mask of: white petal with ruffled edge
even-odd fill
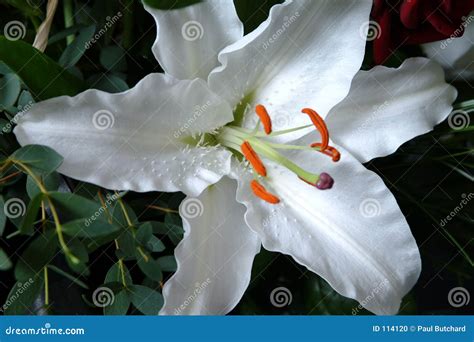
[[[205,1],[179,9],[171,10],[158,10],[145,5],[145,9],[152,15],[155,20],[157,28],[157,37],[152,49],[155,56],[165,72],[181,79],[192,79],[198,77],[206,80],[210,71],[218,65],[217,55],[224,47],[233,43],[243,36],[243,26],[237,15],[233,2],[225,0],[215,0],[211,1]]]
[[[230,153],[223,149],[212,147],[191,147],[181,141],[184,137],[213,130],[232,120],[232,114],[229,106],[210,91],[203,80],[181,81],[162,74],[151,74],[144,78],[132,89],[123,93],[111,94],[95,90],[89,90],[74,97],[59,97],[36,104],[20,120],[14,131],[20,145],[36,144],[45,145],[54,149],[64,157],[64,162],[58,170],[67,176],[111,189],[141,191],[182,191],[193,196],[197,195],[209,185],[218,181],[230,169]]]
[[[403,143],[417,136],[431,131],[435,125],[444,120],[450,113],[452,109],[452,104],[457,95],[456,89],[445,82],[443,70],[438,64],[425,58],[412,58],[406,60],[398,69],[378,66],[368,71],[360,71],[354,79],[349,95],[340,103],[331,110],[327,118],[327,123],[332,139],[349,151],[362,162],[393,153]]]
[[[247,227],[244,221],[245,207],[235,201],[236,182],[224,176],[221,181],[209,187],[197,198],[185,198],[180,207],[180,214],[183,219],[185,235],[181,243],[176,247],[175,254],[178,265],[178,269],[171,279],[164,285],[163,292],[165,303],[160,313],[166,315],[219,315],[228,313],[236,306],[249,284],[252,265],[255,255],[259,253],[261,244],[257,234]]]
[[[329,158],[318,153],[299,153],[293,154],[298,164],[312,171],[326,171],[335,179],[335,186],[329,190],[320,190],[301,181],[295,175],[275,164],[266,161],[268,181],[264,183],[268,190],[280,197],[281,201],[277,206],[269,204],[254,196],[249,187],[251,176],[244,170],[233,176],[240,181],[236,199],[247,207],[245,218],[246,222],[260,237],[263,245],[266,249],[290,255],[299,263],[321,276],[340,294],[357,300],[367,309],[377,314],[395,314],[398,310],[403,296],[410,290],[417,280],[421,269],[419,251],[405,219],[394,198],[382,181],[376,174],[364,168],[357,160],[341,149],[342,157],[339,163],[332,163]]]
[[[273,120],[273,126],[275,130],[303,125],[309,122],[308,118],[300,112],[301,108],[308,107],[313,108],[324,117],[330,109],[347,95],[353,77],[359,69],[363,60],[366,41],[363,30],[363,24],[368,21],[372,1],[357,1],[335,0],[330,1],[300,0],[298,1],[287,1],[283,4],[272,7],[269,18],[255,30],[221,52],[218,59],[223,65],[210,72],[209,81],[211,89],[220,94],[233,106],[239,105],[237,112],[241,113],[245,108],[251,112],[245,116],[244,126],[253,128],[257,117],[252,113],[256,104],[260,103],[266,106]],[[299,131],[292,134],[280,136],[278,140],[291,140],[303,135],[306,131]]]

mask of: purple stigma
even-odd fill
[[[316,184],[316,187],[321,190],[331,189],[334,183],[334,179],[327,173],[324,172],[320,174],[319,179]]]

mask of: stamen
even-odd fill
[[[310,118],[314,125],[320,133],[322,138],[321,148],[321,152],[323,152],[328,147],[329,139],[329,134],[328,129],[323,119],[317,113],[317,112],[309,108],[304,108],[303,110],[302,108],[302,113],[308,114]]]
[[[250,163],[256,172],[260,175],[264,177],[267,175],[265,166],[264,165],[257,153],[254,151],[249,142],[245,141],[241,144],[241,150],[244,156]]]
[[[255,109],[256,113],[260,119],[263,125],[265,133],[268,134],[266,135],[271,134],[272,130],[272,124],[271,119],[266,109],[263,105],[259,104],[257,104]]]
[[[319,147],[321,148],[320,152],[331,157],[334,162],[336,162],[340,160],[341,155],[339,151],[335,148],[332,146],[328,146],[326,150],[322,150],[321,144],[322,143],[314,143],[310,145],[312,148]]]
[[[256,196],[265,201],[271,204],[278,204],[281,200],[276,196],[267,191],[264,186],[259,183],[258,181],[254,180],[252,180],[250,184],[252,190]]]

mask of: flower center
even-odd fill
[[[334,162],[340,161],[340,152],[335,148],[329,145],[329,133],[325,122],[315,111],[309,108],[302,109],[302,113],[307,114],[315,128],[318,130],[321,136],[321,142],[317,142],[313,143],[309,146],[305,146],[285,144],[280,144],[272,142],[268,138],[286,134],[305,129],[312,125],[308,125],[279,131],[272,131],[272,122],[266,108],[260,104],[255,107],[255,111],[259,119],[255,128],[251,130],[235,126],[227,126],[222,128],[216,136],[217,141],[222,145],[234,151],[235,154],[244,158],[251,165],[254,172],[254,178],[250,185],[253,192],[256,196],[265,201],[272,204],[276,204],[280,202],[279,198],[270,192],[261,184],[267,177],[267,171],[264,163],[260,157],[270,160],[284,167],[292,172],[300,178],[304,182],[321,190],[331,189],[335,181],[330,175],[324,172],[319,174],[311,173],[302,168],[280,153],[279,150],[307,150],[322,153],[332,158]],[[263,133],[260,129],[261,124],[263,127]]]

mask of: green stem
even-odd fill
[[[63,4],[64,20],[65,27],[66,29],[71,27],[74,25],[73,6],[73,0],[64,0]],[[67,45],[71,44],[74,40],[75,37],[74,34],[67,36],[66,41],[67,39]]]
[[[45,297],[45,305],[48,306],[49,306],[50,301],[49,300],[49,278],[48,269],[46,265],[43,269],[44,273],[44,277]]]
[[[62,226],[60,222],[59,217],[53,202],[49,196],[49,192],[44,186],[42,182],[34,173],[30,168],[23,163],[17,160],[10,159],[11,162],[21,167],[34,181],[40,190],[45,196],[47,200],[55,223],[56,231],[60,245],[66,256],[68,256],[74,264],[78,264],[80,261],[72,252],[67,245],[62,231]]]
[[[131,230],[134,237],[135,237],[135,232],[133,223],[132,223],[125,206],[122,201],[121,198],[118,198],[117,200],[120,206],[126,220],[127,224]],[[150,261],[148,256],[143,250],[140,246],[137,246],[137,250],[146,262]]]
[[[118,260],[120,273],[121,273],[121,280],[124,287],[124,288],[128,287],[126,282],[124,265],[123,258],[119,258]],[[106,203],[105,202],[100,191],[99,190],[98,195],[98,196],[102,206],[105,210],[105,211],[109,218],[109,222],[112,223],[113,220],[111,215],[109,214]],[[119,250],[119,243],[117,239],[114,239],[116,250]]]

